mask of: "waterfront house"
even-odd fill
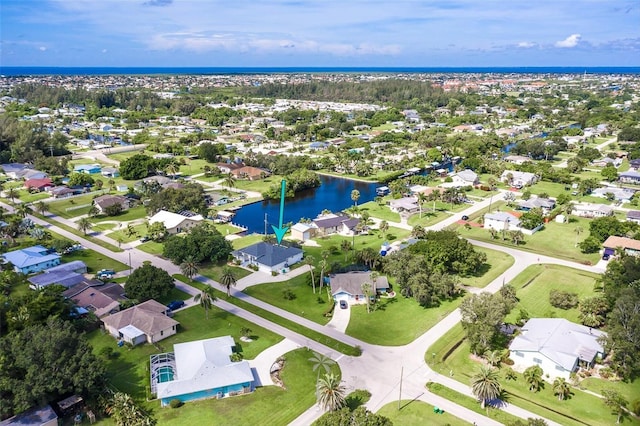
[[[28,248],[8,252],[1,255],[6,261],[10,262],[14,266],[14,270],[24,274],[28,274],[42,271],[46,269],[60,264],[60,255],[40,245],[36,245]]]
[[[331,213],[332,214],[320,215],[312,221],[312,225],[317,229],[317,234],[321,236],[325,236],[334,234],[339,233],[344,230],[343,223],[350,221],[352,219],[348,216],[340,214],[338,215]]]
[[[310,224],[298,222],[291,227],[291,238],[295,240],[306,241],[312,238],[315,234],[316,228]]]
[[[443,184],[442,186],[464,187],[465,186],[476,186],[479,182],[478,175],[471,170],[467,169],[450,175],[452,182]]]
[[[398,199],[394,199],[390,200],[388,204],[391,210],[392,211],[398,213],[404,213],[402,212],[412,213],[416,212],[420,209],[417,202],[417,198],[412,196],[413,197],[405,197]]]
[[[370,271],[353,271],[348,273],[332,274],[329,278],[330,286],[333,299],[338,303],[343,300],[350,304],[355,304],[366,303],[366,299],[362,287],[366,283],[370,284],[373,291],[372,298],[378,293],[387,292],[389,289],[389,284],[386,276],[380,276],[376,278],[375,283],[373,282]]]
[[[187,231],[193,227],[201,223],[204,219],[200,214],[196,215],[188,216],[163,210],[160,210],[148,220],[150,225],[157,222],[162,222],[168,234],[176,234]]]
[[[581,217],[592,218],[611,216],[614,214],[614,209],[610,206],[601,204],[583,203],[572,203],[572,209],[571,214]]]
[[[172,353],[157,354],[150,357],[151,382],[151,388],[161,402],[161,406],[166,406],[175,399],[185,402],[210,398],[216,399],[250,393],[254,390],[254,376],[248,361],[230,361],[236,345],[231,335],[176,344]]]
[[[626,254],[636,256],[640,255],[640,241],[635,239],[617,236],[609,236],[603,244],[604,249],[604,253],[611,256],[616,254],[616,249],[622,249]]]
[[[178,322],[168,316],[170,311],[166,306],[154,300],[149,300],[124,310],[102,318],[103,323],[106,331],[119,340],[123,340],[128,343],[135,345],[145,342],[154,343],[170,336],[176,334]]]
[[[267,273],[278,272],[286,272],[290,266],[302,260],[303,256],[303,251],[295,247],[289,247],[263,242],[259,242],[253,245],[231,252],[232,256],[244,266],[252,265],[258,267],[258,270]]]
[[[593,367],[597,357],[604,358],[605,350],[599,342],[602,336],[607,336],[604,332],[560,318],[532,318],[525,323],[519,335],[515,337],[509,346],[510,358],[514,363],[514,368],[521,371],[531,366],[539,366],[550,379],[561,377],[566,379],[570,378],[571,373],[577,372],[580,367]]]

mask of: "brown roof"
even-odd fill
[[[620,247],[626,249],[630,249],[640,251],[640,240],[637,240],[624,237],[615,236],[611,236],[602,244],[606,248],[614,249]]]
[[[113,205],[118,204],[124,206],[129,201],[126,197],[119,195],[112,195],[106,194],[108,195],[103,195],[95,198],[93,203],[104,209]]]
[[[155,300],[149,300],[138,305],[103,318],[102,320],[106,325],[118,330],[129,325],[132,325],[143,332],[148,335],[154,335],[161,331],[180,324],[165,314],[169,309]]]
[[[119,311],[119,301],[125,299],[124,295],[124,289],[119,285],[115,283],[103,284],[99,282],[92,281],[80,283],[70,288],[63,293],[64,296],[69,298],[74,301],[77,305],[93,311],[98,318],[108,314],[112,311]]]

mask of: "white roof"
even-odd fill
[[[134,339],[140,336],[143,336],[145,333],[134,326],[132,325],[128,325],[118,330],[123,336],[128,338],[129,339]]]
[[[216,213],[218,216],[230,218],[234,216],[235,214],[235,213],[227,211],[220,211]]]
[[[183,343],[174,345],[174,349],[176,368],[174,380],[157,384],[157,398],[166,398],[243,383],[253,382],[254,379],[248,361],[232,362],[230,358],[235,342],[231,336],[224,336],[215,338]]]
[[[149,219],[149,223],[152,224],[158,222],[162,222],[166,229],[170,229],[174,228],[178,226],[184,221],[188,219],[195,221],[202,221],[204,218],[199,214],[191,217],[187,217],[179,214],[163,210],[161,210]]]
[[[299,223],[297,223],[291,227],[291,229],[300,232],[305,232],[313,228],[313,227],[308,224],[297,222]]]

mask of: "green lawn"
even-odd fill
[[[266,302],[272,305],[293,313],[304,317],[310,320],[323,325],[327,323],[331,318],[323,315],[334,302],[328,298],[326,287],[321,292],[319,288],[314,295],[310,282],[310,275],[306,273],[284,282],[268,283],[249,287],[244,290],[246,294]],[[296,297],[292,300],[287,300],[283,295],[284,292],[292,292]],[[315,274],[314,279],[318,281],[318,275],[319,271],[314,271]]]
[[[499,251],[479,247],[475,247],[475,251],[487,254],[487,260],[482,266],[480,271],[475,276],[459,278],[462,284],[474,287],[483,288],[485,287],[510,267],[512,266],[515,260],[512,256]]]
[[[95,273],[99,270],[104,269],[112,269],[117,272],[129,269],[128,265],[122,263],[109,257],[89,249],[82,249],[62,256],[62,262],[68,262],[78,260],[84,261],[88,268],[88,273]]]
[[[524,242],[520,243],[518,247],[519,249],[550,256],[561,258],[568,260],[588,264],[596,264],[599,258],[599,253],[589,254],[581,253],[579,248],[575,246],[576,241],[580,242],[588,236],[588,232],[590,219],[572,217],[570,223],[558,223],[554,221],[547,223],[544,228],[533,235],[525,235]],[[491,239],[491,235],[487,229],[476,227],[472,227],[468,229],[461,225],[455,225],[461,236],[469,238],[507,246],[514,247],[512,243],[507,240],[503,241],[499,235],[497,239]],[[575,234],[575,230],[578,226],[582,227],[583,231],[580,235]]]
[[[118,347],[113,337],[99,330],[89,333],[88,338],[94,348],[94,352],[98,354],[103,347],[112,347],[118,356],[110,360],[106,364],[110,384],[120,390],[128,393],[140,401],[146,399],[146,389],[149,385],[147,369],[150,355],[163,352],[170,352],[173,348],[173,344],[221,336],[230,335],[235,339],[245,358],[252,359],[265,349],[281,341],[282,337],[234,315],[214,307],[210,308],[208,321],[205,317],[204,309],[198,305],[175,313],[174,319],[180,323],[177,334],[157,343],[158,348],[150,344],[146,344],[130,349],[126,346]],[[244,326],[252,329],[254,342],[239,344],[240,331]]]
[[[242,231],[242,228],[240,228],[231,224],[224,224],[220,223],[222,224],[214,224],[214,227],[223,235],[227,235],[234,234],[238,233]]]
[[[240,189],[258,192],[261,193],[265,192],[273,185],[280,185],[283,178],[283,176],[273,175],[265,179],[252,181],[239,179],[235,181],[235,188]],[[226,186],[223,180],[222,186]],[[226,207],[226,205],[222,207]]]
[[[34,216],[38,217],[48,222],[54,226],[58,227],[67,231],[79,237],[83,238],[92,242],[98,245],[114,252],[122,252],[122,249],[114,245],[104,241],[98,238],[93,237],[90,235],[86,235],[77,229],[52,219],[49,217],[44,217],[36,213]]]
[[[407,223],[411,226],[419,225],[425,227],[433,225],[449,217],[450,215],[443,211],[436,210],[435,214],[429,207],[429,211],[425,208],[421,216],[417,213],[410,216]]]
[[[141,224],[133,226],[135,233],[131,235],[128,235],[127,232],[128,227],[126,226],[108,234],[108,237],[116,241],[120,240],[121,242],[126,243],[137,240],[146,235],[147,233],[147,226],[144,224]]]
[[[190,298],[192,296],[187,293],[180,290],[174,287],[167,296],[158,299],[156,300],[164,305],[165,305],[175,300],[186,300]]]
[[[377,413],[390,419],[394,425],[411,426],[422,426],[426,425],[433,426],[461,426],[468,425],[468,423],[446,412],[443,414],[437,414],[433,412],[433,406],[418,400],[400,400],[400,410],[398,410],[398,402],[388,403],[380,409]]]
[[[31,203],[36,202],[43,199],[50,198],[50,194],[46,192],[31,193],[26,190],[20,190],[17,197],[21,202],[26,203]]]
[[[164,247],[162,243],[157,242],[153,241],[150,241],[143,243],[135,247],[140,250],[154,255],[160,256],[164,253],[163,252]]]
[[[137,206],[129,209],[116,216],[112,216],[100,215],[90,218],[91,223],[98,223],[104,221],[108,221],[127,222],[132,220],[141,219],[146,217],[146,210],[144,206]]]
[[[81,215],[88,214],[91,205],[95,196],[102,194],[100,193],[91,193],[93,194],[88,194],[51,202],[47,204],[47,211],[63,218],[70,219]]]
[[[373,201],[369,201],[358,206],[359,213],[368,212],[370,216],[376,218],[390,222],[400,222],[400,215],[390,210],[388,206],[384,205],[380,205]]]
[[[260,234],[253,234],[242,237],[231,240],[232,247],[236,250],[249,246],[258,242],[262,241],[264,236]]]
[[[200,265],[198,273],[211,279],[218,282],[222,274],[222,270],[224,266],[229,266],[234,273],[237,280],[245,277],[251,274],[252,272],[240,267],[232,266],[225,263],[218,264],[207,263]]]
[[[549,292],[553,289],[561,290],[578,294],[579,299],[594,295],[594,286],[598,275],[557,265],[541,264],[543,265],[531,265],[509,283],[515,287],[519,301],[517,305],[507,317],[506,321],[514,324],[520,308],[526,310],[531,318],[538,317],[562,317],[574,322],[579,322],[578,316],[579,312],[577,308],[566,310],[553,307],[549,302]]]

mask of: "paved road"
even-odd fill
[[[397,400],[400,386],[400,370],[404,371],[402,382],[402,399],[417,399],[440,407],[463,420],[483,425],[498,424],[492,420],[430,393],[425,389],[425,383],[429,381],[440,383],[472,397],[469,386],[432,371],[424,361],[425,351],[460,320],[459,310],[454,311],[429,330],[408,345],[389,347],[368,344],[345,334],[334,328],[319,324],[251,297],[241,291],[232,289],[233,296],[345,343],[360,346],[363,351],[361,357],[349,357],[223,300],[215,302],[216,306],[284,336],[296,344],[324,354],[337,361],[341,368],[347,389],[367,388],[373,395],[366,406],[374,412],[386,404]],[[36,222],[67,238],[78,241],[84,246],[136,268],[146,260],[172,274],[180,272],[179,268],[168,261],[131,247],[122,253],[115,253],[96,244],[35,217],[30,217]],[[514,265],[498,277],[483,290],[496,293],[504,282],[510,281],[531,264],[545,262],[564,265],[595,272],[600,272],[594,267],[538,255],[484,242],[472,241],[472,243],[510,254],[515,258]],[[294,421],[293,425],[307,425],[322,414],[315,405]],[[522,418],[539,417],[532,413],[515,406],[507,405],[505,411]],[[199,290],[178,281],[177,288],[194,296]],[[478,211],[490,202],[486,200],[472,206],[460,215]],[[441,229],[458,220],[455,215],[434,228]],[[210,285],[219,284],[205,277],[197,277]],[[111,240],[99,234],[100,239]],[[558,425],[548,420],[549,425]],[[12,207],[5,205],[11,212]]]

